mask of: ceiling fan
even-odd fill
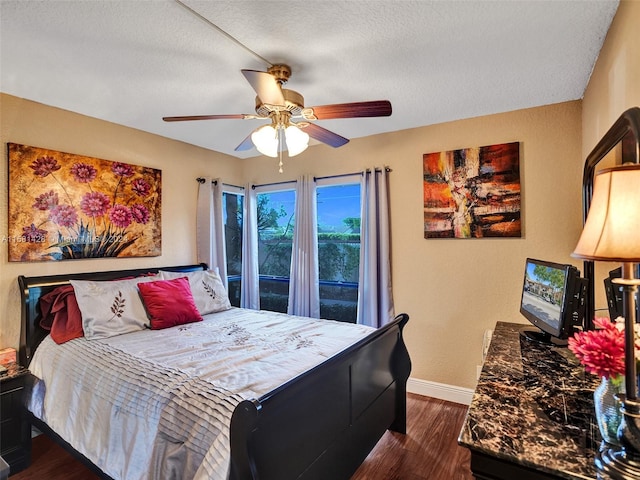
[[[162,117],[168,122],[202,120],[231,119],[271,119],[271,124],[257,128],[236,147],[234,151],[245,151],[255,146],[263,154],[274,157],[286,149],[290,157],[298,154],[306,149],[310,137],[333,147],[339,147],[347,143],[348,139],[317,125],[310,121],[347,118],[391,116],[392,110],[391,103],[386,100],[346,103],[309,107],[304,107],[304,98],[300,93],[282,87],[288,80],[291,74],[291,67],[283,64],[274,64],[267,71],[241,70],[244,76],[256,93],[256,114],[234,114],[179,116]]]

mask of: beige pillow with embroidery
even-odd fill
[[[89,340],[105,338],[148,328],[150,324],[148,317],[140,296],[137,284],[141,282],[147,282],[161,279],[158,275],[123,280],[107,281],[92,281],[70,280],[75,292],[77,303],[82,315],[82,321],[84,336]]]
[[[201,315],[227,310],[232,308],[225,288],[220,277],[215,271],[209,270],[200,270],[191,272],[179,272],[159,271],[164,280],[169,280],[181,277],[187,277],[196,306]]]

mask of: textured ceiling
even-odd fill
[[[461,1],[429,0],[251,1],[183,0],[187,5],[271,63],[288,63],[294,72],[286,87],[304,94],[306,106],[383,99],[392,101],[392,117],[321,121],[317,124],[348,138],[352,138],[581,98],[619,2],[608,0],[530,0]],[[162,122],[162,116],[213,114],[253,113],[255,93],[242,75],[240,69],[267,70],[267,65],[173,0],[0,0],[0,88],[2,92],[241,157],[258,154],[254,149],[239,155],[233,149],[264,120],[220,120],[173,123]]]

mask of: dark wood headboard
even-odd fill
[[[69,280],[87,280],[102,281],[142,275],[150,273],[156,273],[161,270],[180,272],[187,272],[207,269],[207,264],[196,264],[182,266],[160,267],[98,272],[61,274],[59,275],[30,277],[22,276],[17,277],[21,295],[21,329],[19,351],[19,361],[22,366],[28,367],[35,349],[49,332],[40,327],[41,315],[39,301],[40,297],[58,287],[69,284]]]

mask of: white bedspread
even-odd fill
[[[358,341],[374,330],[370,327],[290,316],[276,313],[233,308],[229,310],[205,316],[205,321],[156,331],[147,330],[94,341],[79,338],[58,346],[48,336],[38,348],[30,365],[30,371],[39,379],[29,403],[29,409],[84,455],[115,479],[227,479],[229,467],[229,425],[233,409],[242,399],[258,398]]]

